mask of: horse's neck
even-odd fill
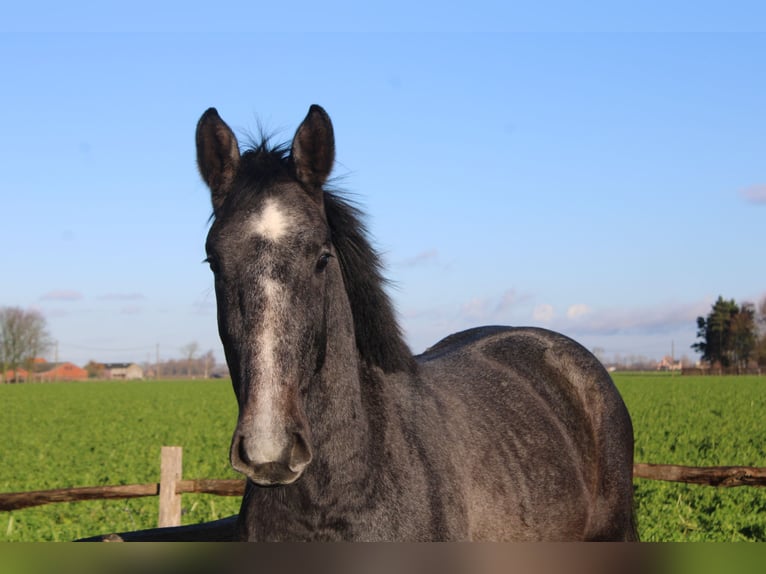
[[[352,332],[350,337],[334,335],[329,341],[324,365],[319,374],[318,381],[308,391],[306,402],[312,435],[317,450],[327,448],[324,443],[330,443],[330,449],[335,452],[336,446],[345,443],[345,448],[352,448],[357,436],[366,432],[365,427],[360,378],[360,360],[354,341]]]
[[[393,388],[408,388],[400,378],[411,377],[410,373],[386,374],[381,368],[371,365],[361,355],[357,345],[351,308],[342,286],[335,293],[339,296],[331,301],[326,316],[326,347],[324,364],[318,375],[316,383],[310,386],[305,399],[315,460],[312,464],[315,472],[321,472],[323,476],[314,475],[316,480],[324,483],[339,481],[335,487],[353,487],[357,491],[370,479],[369,474],[375,467],[375,462],[385,458],[381,451],[381,444],[392,421],[392,406],[396,401]],[[338,288],[343,282],[339,275],[332,278],[336,282],[331,288]],[[310,482],[309,476],[304,476],[303,483]]]
[[[306,405],[316,462],[321,462],[321,467],[335,478],[343,475],[350,479],[356,471],[348,466],[350,459],[368,460],[365,452],[369,439],[369,423],[361,379],[366,368],[357,348],[350,306],[346,298],[338,298],[332,304],[326,317],[327,339],[324,363],[315,382],[308,390],[306,397]]]

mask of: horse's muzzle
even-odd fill
[[[243,474],[256,484],[263,486],[285,485],[295,482],[303,473],[312,460],[311,448],[302,432],[295,432],[290,434],[287,440],[278,442],[267,438],[246,436],[236,432],[233,438],[230,451],[230,459],[232,467],[237,471]]]

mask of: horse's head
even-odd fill
[[[327,344],[327,291],[330,281],[342,282],[326,216],[322,188],[334,163],[334,141],[331,120],[322,108],[313,106],[295,134],[290,150],[269,150],[263,145],[241,155],[235,136],[212,107],[200,118],[196,133],[198,163],[201,174],[211,191],[214,219],[206,241],[207,259],[215,277],[219,329],[239,406],[239,415],[230,450],[231,466],[259,485],[288,484],[298,479],[312,460],[312,446],[304,398],[312,381],[323,366]]]

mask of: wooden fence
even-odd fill
[[[701,485],[724,487],[751,486],[766,486],[766,468],[762,467],[730,466],[702,467],[641,463],[635,463],[633,469],[633,478],[689,483]]]
[[[161,449],[160,483],[72,488],[51,490],[0,494],[0,511],[11,511],[50,503],[105,499],[117,499],[152,496],[159,496],[158,528],[178,527],[181,523],[181,495],[185,493],[203,493],[226,496],[243,496],[245,480],[182,479],[182,446],[166,446]],[[766,486],[766,468],[734,466],[704,467],[635,463],[632,475],[637,478],[688,483],[721,487],[754,486]],[[224,520],[228,533],[232,523],[230,518]]]
[[[159,512],[158,527],[180,526],[181,522],[181,495],[185,493],[203,493],[227,496],[242,496],[244,492],[245,480],[204,479],[182,480],[182,446],[164,446],[161,450],[160,483],[154,483],[129,485],[84,487],[13,493],[0,493],[0,511],[10,511],[57,502],[68,502],[107,499],[121,499],[152,496],[159,496]]]

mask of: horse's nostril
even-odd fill
[[[311,462],[312,458],[311,450],[302,433],[296,432],[298,433],[294,433],[294,440],[290,455],[289,465],[290,469],[297,472],[302,470]]]
[[[246,442],[242,437],[238,437],[236,449],[236,453],[241,463],[248,465],[252,462],[248,455],[245,442]]]

